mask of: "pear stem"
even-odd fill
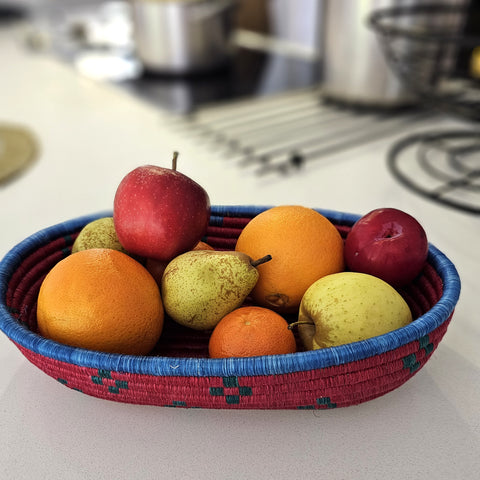
[[[172,170],[176,171],[177,167],[177,159],[179,154],[176,150],[173,154],[172,163]]]
[[[305,321],[300,321],[294,322],[288,325],[288,329],[293,330],[293,328],[294,328],[299,325],[314,325],[316,324],[312,321],[308,321],[304,320]]]
[[[272,256],[271,255],[267,255],[257,260],[251,262],[251,264],[253,267],[257,267],[257,266],[267,262],[271,260],[272,258]]]

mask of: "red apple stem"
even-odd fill
[[[313,321],[299,321],[291,323],[288,325],[288,329],[291,330],[299,325],[315,325]]]
[[[271,260],[272,258],[272,256],[271,255],[267,255],[257,260],[251,262],[251,264],[253,267],[257,267],[257,266],[267,262]]]
[[[172,163],[172,170],[176,171],[177,167],[177,161],[179,153],[176,150],[173,154]]]

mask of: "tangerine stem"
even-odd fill
[[[294,322],[288,325],[288,329],[291,330],[295,327],[299,325],[314,325],[316,324],[312,321],[296,321],[298,322]]]

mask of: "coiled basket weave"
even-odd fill
[[[85,224],[108,213],[71,220],[45,229],[27,238],[11,250],[0,263],[0,327],[28,360],[57,381],[72,389],[97,397],[120,402],[175,407],[258,409],[324,409],[354,405],[373,399],[397,388],[418,372],[431,356],[447,329],[460,293],[460,281],[455,267],[443,253],[431,245],[427,265],[418,279],[401,292],[410,306],[415,320],[404,328],[364,341],[316,351],[299,351],[294,354],[246,358],[208,359],[208,334],[185,329],[167,320],[158,346],[151,356],[135,356],[103,353],[62,345],[36,334],[36,299],[42,279],[58,261],[70,254],[74,239]],[[269,207],[231,206],[213,206],[210,223],[205,240],[217,249],[233,249],[238,235],[252,217]],[[344,238],[359,216],[331,211],[318,210],[336,225]]]

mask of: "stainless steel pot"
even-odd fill
[[[182,74],[207,71],[218,67],[228,61],[231,53],[231,40],[234,24],[234,12],[237,0],[131,0],[135,46],[138,57],[147,70],[164,73]]]
[[[355,105],[387,108],[400,106],[414,102],[416,98],[397,77],[385,59],[377,37],[367,24],[369,15],[376,9],[400,6],[409,6],[431,3],[430,0],[325,0],[324,8],[324,46],[322,78],[323,86],[323,95],[327,98]],[[465,0],[439,0],[435,3],[463,4]],[[425,62],[422,68],[429,69],[435,68],[433,64]]]

